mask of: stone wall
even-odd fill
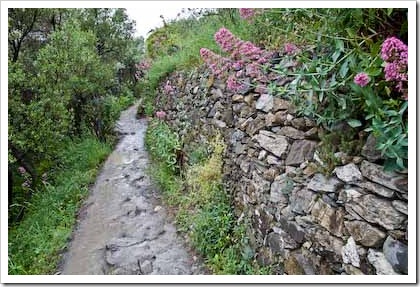
[[[317,151],[321,129],[311,119],[297,116],[296,110],[290,102],[270,95],[264,85],[254,79],[246,79],[251,84],[238,95],[227,91],[223,82],[213,79],[204,66],[194,72],[173,74],[163,83],[157,98],[158,107],[167,112],[167,120],[186,142],[186,149],[191,143],[204,146],[217,130],[222,133],[228,146],[224,164],[224,179],[226,190],[233,195],[237,219],[247,223],[251,247],[259,264],[277,266],[277,274],[407,274],[407,174],[386,173],[375,161],[380,157],[372,148],[373,138],[369,137],[359,156],[348,156],[342,152],[335,153],[342,163],[334,169],[332,176],[328,177],[317,171],[323,163]],[[280,86],[291,79],[267,75]],[[176,89],[169,95],[162,89],[165,84],[172,85]]]

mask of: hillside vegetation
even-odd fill
[[[143,39],[134,39],[134,23],[128,18],[124,9],[20,9],[11,8],[8,12],[9,19],[8,100],[8,123],[9,235],[8,239],[9,255],[9,274],[54,274],[62,251],[66,245],[76,220],[75,216],[81,202],[88,193],[88,188],[95,180],[98,167],[111,151],[116,139],[114,125],[121,111],[133,103],[137,69],[136,65],[143,55]]]

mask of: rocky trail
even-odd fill
[[[105,163],[88,198],[79,213],[77,226],[73,233],[73,238],[62,261],[60,273],[64,275],[72,275],[93,274],[97,275],[110,274],[132,275],[153,274],[157,275],[164,274],[204,274],[204,269],[201,263],[189,250],[183,242],[160,199],[159,192],[146,173],[149,161],[144,144],[144,138],[147,125],[147,119],[136,119],[137,104],[122,113],[117,125],[118,130],[122,135],[120,141]]]

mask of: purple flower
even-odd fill
[[[254,16],[256,11],[254,10],[256,9],[250,8],[241,8],[239,9],[240,17],[244,19],[249,20]]]
[[[157,118],[162,119],[164,119],[166,116],[166,112],[162,111],[157,111],[155,114]]]
[[[360,73],[358,73],[354,78],[354,83],[362,87],[366,86],[370,81],[370,79],[368,75],[366,73],[362,72]]]
[[[244,84],[240,83],[234,75],[230,75],[227,81],[227,87],[230,91],[234,92],[238,92],[244,89],[245,88]]]
[[[386,39],[382,45],[381,50],[381,58],[385,61],[391,61],[395,60],[400,59],[400,55],[405,55],[405,59],[408,52],[408,46],[403,43],[402,41],[395,37],[391,37]]]
[[[221,28],[218,32],[216,32],[214,36],[215,40],[219,45],[225,52],[231,52],[233,49],[236,43],[240,40],[232,34],[229,30],[225,28]]]

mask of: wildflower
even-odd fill
[[[157,118],[162,119],[164,119],[166,116],[166,112],[162,111],[157,111],[155,114]]]
[[[408,49],[407,45],[405,45],[402,41],[395,37],[391,37],[386,39],[382,45],[381,50],[381,58],[385,61],[391,61],[400,59],[401,54],[402,55],[407,55]]]
[[[239,11],[240,17],[246,20],[249,20],[255,16],[255,11],[256,13],[255,9],[249,8],[240,8]]]
[[[207,64],[210,68],[215,76],[219,77],[224,74],[231,68],[232,64],[232,62],[228,59],[216,54],[210,50],[205,48],[201,48],[200,50],[200,54],[202,58]]]
[[[230,75],[227,81],[227,87],[230,91],[235,92],[239,92],[245,88],[244,84],[240,83],[234,75]]]
[[[216,32],[214,36],[215,40],[219,45],[225,52],[232,52],[235,46],[240,40],[232,34],[229,30],[225,28],[221,28],[218,32]]]
[[[296,45],[292,43],[285,43],[284,45],[284,49],[285,53],[290,55],[297,51],[298,49]]]
[[[368,75],[366,73],[362,72],[360,73],[358,73],[354,78],[354,83],[362,87],[366,86],[370,81],[370,79]]]
[[[403,99],[407,100],[407,87],[406,87],[408,80],[407,70],[408,68],[408,46],[403,43],[402,41],[395,37],[391,37],[386,39],[382,45],[381,50],[381,57],[386,63],[384,68],[385,78],[386,81],[391,81],[396,82],[395,89],[403,94]]]

